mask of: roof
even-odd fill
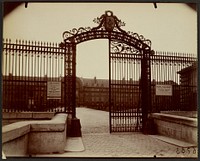
[[[92,78],[82,78],[81,76],[80,80],[82,81],[82,85],[84,86],[93,87],[109,87],[109,79],[97,79],[95,76],[92,80]],[[133,81],[131,82],[134,84],[139,84],[139,80],[128,80],[130,81],[125,80],[110,80],[114,82],[115,81],[117,81],[114,83],[122,83],[122,81],[124,85],[124,81],[127,82]]]
[[[196,70],[197,68],[197,62],[196,62],[191,65],[191,66],[184,68],[176,73],[181,74],[189,72],[193,70]]]
[[[81,76],[80,80],[82,81],[83,85],[83,86],[94,87],[98,86],[100,87],[104,86],[102,87],[109,87],[109,80],[107,79],[97,79],[95,76],[92,80],[92,78],[82,78]]]

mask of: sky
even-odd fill
[[[152,49],[156,51],[164,51],[184,53],[191,53],[197,55],[197,12],[186,5],[181,3],[158,3],[155,10],[153,3],[28,3],[27,9],[23,4],[17,8],[11,13],[3,19],[3,39],[10,38],[14,43],[16,39],[59,43],[63,41],[62,34],[64,31],[68,31],[74,28],[85,27],[95,27],[99,25],[93,22],[94,18],[99,17],[107,10],[113,11],[113,14],[127,24],[121,28],[126,31],[130,31],[142,35],[147,39],[150,39],[152,43]],[[108,78],[108,40],[105,39],[101,40],[93,40],[81,43],[77,45],[77,76],[91,78],[95,77],[100,78]]]

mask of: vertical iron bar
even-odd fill
[[[12,106],[13,104],[13,109],[10,110],[14,110],[12,111],[16,112],[16,110],[18,107],[17,108],[18,102],[18,98],[16,97],[17,95],[17,89],[16,91],[17,83],[17,48],[18,40],[16,40],[16,45],[14,46],[15,50],[14,49],[15,54],[14,52],[15,56],[14,54],[15,62],[14,68],[15,72],[15,73],[13,77],[14,79],[14,83],[13,81],[14,84],[13,89],[14,87],[13,94],[13,98],[12,103],[13,101]]]
[[[76,45],[74,42],[72,45],[72,118],[76,118]]]
[[[10,50],[11,48],[10,52],[11,62],[10,66],[11,70],[11,73],[9,73],[9,82],[11,85],[11,90],[10,94],[11,93],[10,102],[9,106],[10,104],[9,111],[10,111],[13,105],[12,106],[13,102],[13,97],[14,93],[13,90],[14,92],[13,83],[14,79],[13,81],[14,71],[14,45],[10,45]],[[8,42],[11,44],[11,41]]]
[[[27,49],[28,49],[27,45],[27,41],[25,41],[24,47],[24,51],[25,55],[24,53],[25,59],[25,94],[26,104],[25,108],[27,111],[29,103],[28,100],[29,102],[28,98],[27,83],[27,74],[28,66],[27,65],[28,53]]]
[[[46,58],[46,72],[45,77],[46,85],[46,89],[48,89],[48,86],[47,88],[48,85],[49,80],[50,82],[49,77],[50,79],[49,72],[49,51],[48,51],[51,46],[50,47],[50,43],[47,43],[47,47],[45,52]],[[50,99],[48,97],[48,93],[46,92],[47,103],[48,111],[51,111],[50,103]]]
[[[2,108],[2,112],[8,108],[8,102],[10,102],[9,99],[10,98],[8,92],[9,90],[10,92],[9,85],[9,74],[10,68],[9,70],[10,65],[7,68],[7,64],[10,64],[10,60],[8,49],[7,50],[8,44],[7,40],[6,38],[6,42],[3,43],[3,57],[5,57],[5,66],[3,76],[3,101]],[[8,61],[9,58],[9,63]]]
[[[24,50],[23,45],[24,47],[24,41],[22,41],[21,48],[21,54],[22,64],[21,69],[22,67],[22,73],[21,78],[22,76],[21,86],[22,90],[21,88],[22,93],[21,97],[22,95],[22,100],[21,100],[23,103],[23,107],[21,108],[25,109],[26,101],[25,97],[24,82]]]
[[[33,59],[34,63],[34,68],[33,81],[34,81],[33,90],[32,88],[34,95],[34,110],[38,111],[36,110],[38,110],[36,106],[37,100],[38,102],[37,97],[37,84],[36,80],[37,82],[36,73],[36,59],[37,55],[36,57],[37,51],[37,49],[40,44],[39,45],[39,41],[37,46],[36,41],[35,43],[34,54],[33,52],[34,56],[34,61]]]
[[[30,95],[30,67],[31,63],[30,65],[31,50],[32,49],[30,45],[30,41],[28,41],[28,49],[29,49],[27,53],[27,73],[28,71],[27,76],[27,88],[28,102],[28,109],[29,111],[31,107],[30,98],[31,100]]]
[[[60,58],[61,63],[59,64],[61,64],[60,67],[61,78],[62,86],[62,107],[64,107],[64,112],[66,112],[65,100],[64,96],[65,98],[65,91],[66,93],[65,88],[65,74],[64,73],[65,67],[64,63],[65,64],[63,61],[65,60],[66,50],[65,52],[66,48],[65,50],[66,46],[64,49],[64,53],[61,53]]]
[[[112,118],[111,119],[112,114],[111,114],[113,110],[112,108],[115,108],[113,107],[115,103],[110,101],[112,101],[112,100],[111,96],[112,98],[111,92],[112,88],[111,87],[111,62],[112,64],[111,59],[111,39],[110,38],[108,39],[109,43],[109,121],[110,133],[114,131],[112,131],[112,126],[111,122]]]

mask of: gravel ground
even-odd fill
[[[102,158],[144,158],[155,158],[153,157],[162,158],[197,158],[197,148],[182,149],[182,148],[165,142],[157,139],[148,135],[145,135],[139,132],[119,133],[109,133],[109,112],[102,111],[81,107],[77,108],[77,118],[79,118],[81,122],[82,129],[82,140],[85,150],[77,152],[66,152],[62,154],[57,154],[41,155],[36,157],[59,157],[72,158],[70,157],[87,158],[95,157]]]
[[[86,149],[85,152],[90,156],[105,157],[103,156],[114,157],[155,157],[153,156],[160,157],[197,157],[197,148],[196,150],[196,154],[193,153],[194,149],[190,148],[189,151],[181,152],[182,150],[180,147],[167,143],[151,137],[148,135],[144,135],[138,132],[126,133],[109,133],[109,113],[104,111],[97,110],[81,107],[83,108],[77,108],[77,118],[81,119],[82,133],[82,137],[84,145]]]

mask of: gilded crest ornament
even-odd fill
[[[113,31],[113,30],[115,26],[115,20],[112,12],[110,11],[106,11],[105,15],[105,19],[104,26],[107,31]]]
[[[93,20],[94,22],[99,24],[100,25],[91,29],[94,30],[99,30],[97,29],[105,30],[111,32],[111,31],[115,31],[126,32],[119,27],[124,26],[125,26],[125,23],[120,20],[115,16],[114,16],[112,11],[105,11],[105,15],[104,13],[100,18],[98,17]]]

